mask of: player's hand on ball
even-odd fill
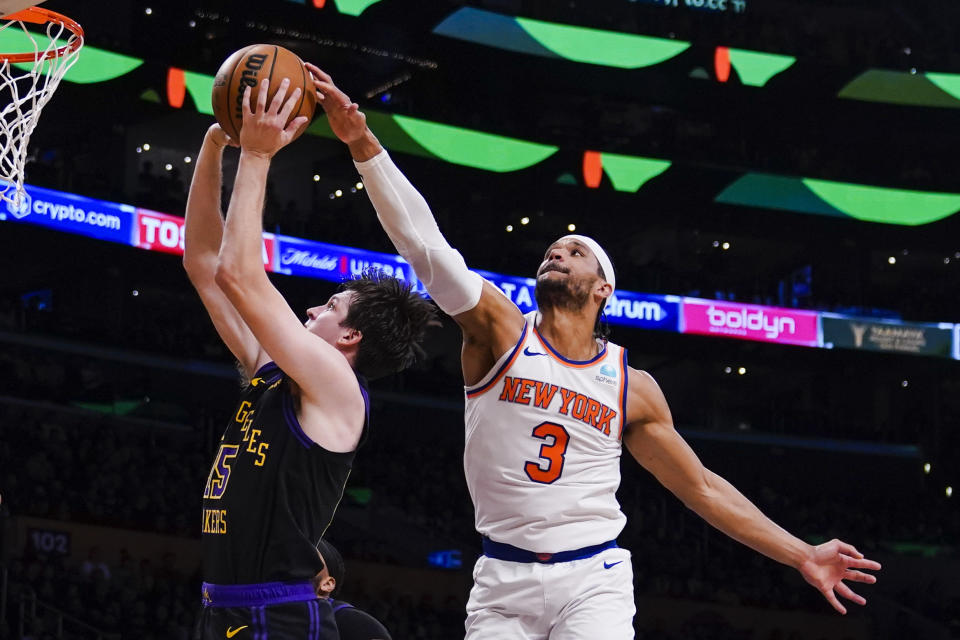
[[[311,74],[319,103],[323,107],[332,130],[342,142],[349,144],[361,139],[366,131],[366,117],[359,109],[358,105],[354,102],[334,84],[332,78],[318,67],[310,63],[305,63],[305,67]]]
[[[240,132],[240,146],[242,150],[269,158],[294,139],[300,128],[307,125],[308,118],[301,116],[293,119],[287,124],[288,119],[299,101],[301,90],[298,86],[287,97],[287,92],[290,83],[288,78],[284,78],[269,105],[267,105],[269,82],[265,79],[261,81],[256,105],[250,106],[251,87],[247,86],[244,92],[242,110],[243,125]]]
[[[218,123],[214,123],[208,128],[207,137],[215,144],[220,147],[229,146],[237,147],[240,145],[228,135]]]

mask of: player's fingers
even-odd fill
[[[863,554],[858,551],[854,546],[844,542],[838,540],[839,551],[844,554],[850,556],[857,558],[864,558]]]
[[[270,105],[269,112],[272,114],[277,114],[283,105],[290,82],[288,78],[283,78]]]
[[[302,91],[298,86],[290,95],[289,99],[284,104],[279,114],[279,115],[285,123],[297,105]]]
[[[302,128],[306,126],[309,120],[306,116],[299,116],[292,120],[287,126],[284,131],[284,133],[290,135],[291,138]]]
[[[858,571],[848,569],[844,573],[843,579],[870,584],[876,583],[877,579],[875,576]]]
[[[252,114],[250,104],[250,98],[252,90],[251,86],[246,86],[244,90],[242,104],[242,110],[243,118]]]
[[[341,90],[331,83],[323,81],[315,81],[314,85],[318,92],[325,97],[333,97],[335,102],[348,103],[350,102],[349,98]]]
[[[263,79],[260,84],[257,99],[257,104],[255,113],[262,114],[265,110],[269,84],[268,79]]]
[[[306,62],[305,61],[304,65],[311,74],[316,78],[325,82],[332,84],[333,82],[331,76],[312,63]]]
[[[235,147],[239,147],[239,144],[233,138],[229,136],[224,133],[223,136],[223,143],[227,146]]]
[[[874,570],[881,570],[881,563],[864,558],[849,558],[846,563],[846,566],[856,568]]]
[[[836,592],[843,597],[857,604],[862,605],[866,605],[866,599],[857,594],[844,583],[839,581],[835,587]]]
[[[828,601],[833,607],[836,610],[840,613],[846,615],[846,609],[839,601],[832,589],[826,589],[821,592]]]

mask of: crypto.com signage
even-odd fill
[[[766,342],[814,347],[820,346],[818,331],[818,314],[814,312],[694,298],[683,298],[683,333],[688,333]]]
[[[96,239],[127,244],[130,238],[135,208],[131,206],[93,199],[77,195],[24,184],[24,195],[17,206],[8,201],[0,201],[0,220],[36,225]],[[10,184],[0,179],[0,187]]]

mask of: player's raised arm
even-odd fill
[[[301,412],[308,407],[318,409],[324,417],[324,432],[310,433],[311,422],[302,423],[307,435],[330,451],[348,451],[354,449],[361,434],[365,404],[350,363],[341,351],[305,327],[267,277],[261,260],[262,210],[267,176],[272,156],[292,140],[297,129],[306,123],[306,118],[299,117],[286,124],[300,93],[299,87],[285,100],[288,81],[283,81],[270,105],[266,104],[268,84],[265,79],[260,87],[257,106],[249,105],[250,87],[246,89],[243,101],[243,125],[240,136],[241,154],[217,266],[216,281],[264,348],[280,368],[296,382],[302,397]],[[339,326],[333,339],[348,344],[358,343],[362,336],[358,330]],[[335,296],[329,305],[345,304]]]
[[[491,368],[498,358],[514,346],[522,330],[524,320],[520,311],[499,289],[468,269],[460,253],[451,247],[440,231],[426,201],[400,171],[367,126],[364,114],[333,82],[330,76],[312,64],[307,64],[332,129],[339,139],[348,145],[356,165],[364,180],[365,189],[375,208],[381,224],[397,250],[412,266],[415,272],[439,307],[459,324],[464,334],[463,374],[467,384],[474,384]]]
[[[627,426],[623,441],[636,460],[688,507],[722,532],[764,555],[798,570],[807,582],[816,588],[838,612],[845,615],[846,611],[837,596],[862,605],[867,601],[851,590],[844,580],[867,583],[875,583],[877,578],[856,569],[880,570],[880,564],[866,559],[853,546],[836,539],[818,546],[811,546],[791,534],[772,521],[725,479],[707,469],[674,427],[667,403],[658,385],[648,373],[630,369],[627,414]]]
[[[237,146],[218,125],[214,124],[207,131],[197,158],[186,207],[185,238],[183,264],[189,278],[196,289],[220,337],[237,359],[249,379],[267,359],[255,337],[240,315],[214,280],[224,227],[220,199],[223,149],[229,145]]]

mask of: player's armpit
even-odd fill
[[[489,371],[501,356],[511,350],[516,344],[523,330],[524,318],[518,307],[511,301],[491,282],[484,280],[480,299],[476,306],[468,311],[455,315],[454,319],[461,328],[463,336],[462,364],[465,384],[469,386],[479,382]]]

